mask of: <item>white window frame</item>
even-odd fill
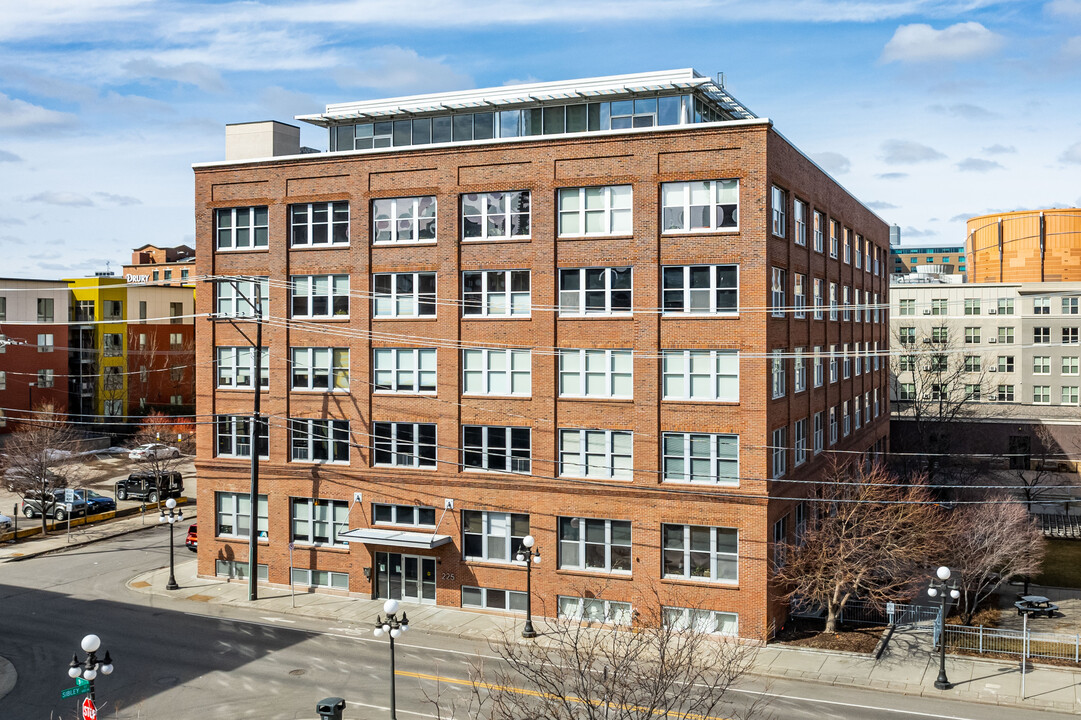
[[[464,348],[462,352],[462,394],[480,396],[486,395],[497,396],[531,397],[531,353],[530,349],[478,348]],[[474,377],[484,389],[480,391],[469,389]],[[501,379],[503,392],[497,392],[493,387]]]
[[[739,549],[740,541],[738,528],[691,525],[672,523],[663,523],[662,528],[661,539],[662,577],[666,579],[675,579],[729,585],[737,585],[739,581]],[[699,554],[709,552],[709,570],[708,575],[693,576],[691,572],[691,529],[698,530],[709,529],[710,546],[708,551],[698,550],[692,551]],[[668,573],[664,555],[682,553],[682,574]],[[719,531],[724,531],[725,535],[734,534],[736,541],[736,551],[721,551],[718,542]],[[667,528],[682,528],[681,548],[668,547],[666,540]],[[734,577],[723,578],[721,568],[729,563],[734,570]]]
[[[813,292],[814,312],[813,316],[815,320],[821,320],[824,318],[825,288],[825,280],[822,278],[813,278]]]
[[[1033,356],[1033,375],[1051,375],[1051,356]]]
[[[497,426],[462,424],[462,472],[531,473],[532,437],[531,428],[516,426]],[[523,430],[528,440],[525,457],[520,454],[523,448],[514,446],[514,437],[523,435]],[[469,444],[466,439],[466,433],[472,430],[480,430],[481,440],[479,445]],[[502,445],[496,445],[492,439],[493,431],[502,431],[504,436]],[[492,459],[500,456],[505,459],[502,467],[491,465]],[[474,456],[479,457],[481,464],[471,464],[468,458]]]
[[[807,223],[809,208],[806,202],[795,199],[793,209],[795,231],[793,240],[797,246],[807,246]]]
[[[557,569],[562,570],[572,570],[584,572],[630,575],[633,567],[632,546],[632,524],[630,520],[617,520],[598,518],[559,516],[557,520],[557,536],[558,550]],[[603,545],[604,563],[599,566],[587,565],[587,546],[598,546]],[[614,568],[612,547],[625,548],[625,568]],[[614,542],[613,523],[618,523],[620,527],[626,526],[626,544]],[[587,540],[587,525],[596,529],[599,522],[603,531],[603,541]],[[564,533],[568,528],[576,532],[577,538],[564,538]],[[566,559],[571,554],[577,555],[577,562],[571,562]],[[571,548],[575,549],[573,553],[567,551]]]
[[[1050,404],[1050,385],[1033,385],[1033,404]]]
[[[251,509],[250,493],[224,492],[215,492],[215,520],[214,537],[225,537],[250,538]],[[257,505],[256,532],[258,537],[264,539],[268,537],[269,527],[268,496],[260,493],[257,497]],[[227,532],[222,530],[223,526],[231,529]],[[246,505],[246,510],[241,506]]]
[[[1076,356],[1063,356],[1061,359],[1061,374],[1067,376],[1074,376],[1079,375],[1079,358]]]
[[[807,432],[808,418],[803,418],[793,422],[794,454],[794,467],[798,467],[806,462],[807,456]]]
[[[787,220],[787,192],[783,189],[775,185],[771,186],[771,225],[772,233],[775,237],[786,238]]]
[[[739,350],[689,350],[662,350],[662,392],[664,401],[715,402],[739,402],[740,370]],[[709,393],[695,393],[696,388],[701,389],[702,380],[708,380]],[[684,392],[677,394],[671,392],[670,387],[678,381]],[[700,364],[703,360],[709,365],[708,370],[704,372]],[[726,387],[730,388],[729,393],[722,390]]]
[[[350,279],[348,274],[334,274],[332,275],[294,275],[290,277],[290,317],[302,319],[326,319],[330,318],[349,319]],[[326,312],[315,313],[315,305],[318,300],[326,301]],[[307,310],[297,311],[297,301],[303,301]],[[319,283],[326,283],[325,292],[317,290]],[[342,307],[344,301],[344,312]]]
[[[822,346],[815,346],[813,352],[813,386],[816,388],[823,386],[825,377],[824,366],[822,355]]]
[[[798,393],[806,390],[806,360],[803,347],[798,347],[794,349],[794,357],[793,359],[794,365],[793,393]]]
[[[269,279],[263,275],[249,279],[236,279],[231,281],[219,280],[215,282],[215,312],[218,318],[255,318],[255,292],[258,288],[260,309],[264,318],[269,314]]]
[[[214,212],[214,223],[215,251],[244,251],[268,248],[269,238],[268,206],[252,206],[250,207],[224,208],[216,208]],[[238,236],[240,230],[247,230],[247,243],[241,247]],[[239,227],[237,221],[243,213],[246,217],[247,225]],[[222,227],[221,222],[227,213],[229,218],[229,227]],[[228,244],[222,244],[223,231],[228,231]]]
[[[1060,405],[1079,405],[1079,386],[1068,386],[1064,385],[1060,387]]]
[[[558,353],[558,382],[559,397],[622,399],[633,399],[633,351],[629,349],[593,349],[559,348]],[[603,382],[603,390],[599,392],[590,392],[591,380]],[[568,392],[567,388],[572,379],[576,379],[579,392]],[[573,357],[577,367],[568,367]],[[625,363],[625,369],[617,368],[618,363]]]
[[[664,606],[664,620],[666,625],[672,626],[678,631],[692,629],[697,632],[725,637],[738,637],[739,631],[738,613],[671,606]]]
[[[813,418],[813,455],[821,454],[824,448],[824,418],[822,410],[814,413]]]
[[[435,395],[437,391],[437,349],[431,348],[372,347],[372,376],[374,392],[378,394],[406,394]],[[422,378],[429,382],[427,387]]]
[[[375,198],[370,202],[372,245],[419,244],[435,243],[437,239],[437,198],[433,196],[415,196],[411,197]],[[383,209],[388,204],[389,215],[383,214]],[[389,231],[389,238],[385,237]]]
[[[256,370],[255,361],[256,352],[254,347],[248,346],[216,346],[216,357],[215,387],[219,389],[254,389],[254,378]],[[262,388],[269,388],[269,365],[270,353],[269,348],[262,348],[261,357],[260,384]],[[223,377],[228,381],[222,383]]]
[[[54,376],[55,370],[52,368],[39,368],[37,371],[37,388],[50,388],[54,387]],[[115,388],[118,390],[122,389],[122,380],[121,382],[121,387]]]
[[[736,264],[720,264],[716,265],[678,265],[662,266],[662,315],[701,315],[738,316],[740,309],[739,291],[740,287],[740,266]],[[690,275],[697,268],[709,268],[709,288],[693,288]],[[721,287],[718,281],[718,274],[721,268],[735,269],[735,286]],[[708,292],[708,310],[693,310],[692,293],[701,293]],[[734,293],[736,302],[733,308],[719,309],[718,296],[719,292]],[[677,268],[681,273],[681,284],[677,287],[668,287],[669,276],[674,275]],[[677,292],[682,309],[671,309],[668,301],[669,297],[676,297]]]
[[[662,437],[662,482],[719,485],[735,487],[740,484],[740,450],[739,435],[733,434],[678,432],[663,432]],[[699,473],[695,465],[707,460],[709,469],[708,474]],[[703,442],[708,443],[708,454],[695,454],[696,446],[700,447]],[[670,470],[670,462],[679,462],[679,473]],[[734,447],[734,453],[722,453],[723,448]],[[722,467],[731,468],[731,472],[723,472]]]
[[[608,186],[570,187],[557,189],[557,220],[559,237],[582,237],[631,235],[633,231],[633,189],[631,185],[612,185]],[[585,229],[591,217],[600,215],[603,222],[603,229],[591,232]],[[587,201],[599,196],[603,204],[601,208],[592,207],[587,209]],[[576,230],[569,227],[571,217],[575,220]]]
[[[793,299],[794,317],[797,319],[806,319],[806,275],[799,273],[793,273]]]
[[[815,252],[821,253],[825,253],[825,232],[826,218],[825,214],[819,211],[813,211],[813,248]]]
[[[838,302],[837,283],[831,282],[829,284],[829,320],[833,321],[837,321],[838,317]]]
[[[373,422],[372,443],[372,465],[376,467],[398,467],[428,469],[435,469],[438,464],[438,425],[433,423],[386,422]],[[432,440],[430,444],[420,442],[420,430],[422,426],[432,428]],[[399,431],[405,426],[411,426],[413,440],[403,441],[399,438]],[[391,457],[389,462],[379,462],[378,454],[389,451]],[[424,457],[423,448],[430,448],[430,457]],[[385,427],[389,430],[389,436],[383,435],[379,432]]]
[[[528,318],[531,314],[531,271],[523,269],[509,269],[505,270],[479,270],[463,271],[461,275],[462,289],[462,317],[467,319],[486,318]],[[471,276],[480,276],[480,290],[467,290],[466,279]],[[489,288],[490,280],[502,276],[503,290],[493,290]],[[526,278],[529,290],[514,290],[514,281]],[[499,301],[502,301],[502,310],[499,309]]]
[[[622,430],[560,428],[558,440],[559,446],[559,476],[564,477],[577,477],[628,480],[633,480],[633,431]],[[577,449],[569,448],[569,442],[573,437]],[[596,446],[595,441],[600,441],[600,448]],[[625,446],[625,448],[617,448],[617,444]]]
[[[787,470],[787,427],[782,427],[773,430],[771,434],[771,477],[774,479],[782,478],[785,474]]]
[[[478,561],[509,564],[516,563],[514,559],[525,535],[517,535],[513,533],[515,518],[524,518],[527,526],[525,534],[529,534],[530,516],[526,513],[479,511],[466,509],[462,513],[477,514],[481,516],[482,531],[478,533],[474,532],[467,532],[467,518],[462,517],[462,551],[464,561]],[[466,555],[466,535],[480,536],[482,555]],[[491,538],[501,540],[506,551],[506,557],[497,556],[490,545]],[[502,526],[502,532],[496,532],[492,529],[497,526],[497,519]]]
[[[408,505],[392,503],[372,503],[372,524],[377,525],[390,525],[429,528],[437,527],[437,511],[435,507],[430,506]],[[387,508],[392,519],[388,520],[378,518],[378,512],[379,508]],[[422,522],[421,511],[430,511],[432,522]],[[409,517],[404,517],[408,511]]]
[[[661,214],[662,234],[710,233],[717,232],[739,232],[740,183],[738,179],[717,179],[719,180],[661,183]],[[693,227],[695,222],[692,218],[692,208],[708,208],[708,225]],[[708,197],[706,204],[699,202],[692,203],[691,196],[692,186],[697,186],[698,191],[704,190]],[[681,220],[680,226],[676,228],[674,220],[677,216]],[[718,223],[718,214],[725,219]]]
[[[464,193],[460,196],[462,221],[461,236],[463,242],[515,239],[528,239],[531,235],[531,195],[529,190]],[[515,200],[524,197],[525,210],[513,210],[512,206]],[[471,221],[476,223],[476,233],[471,235],[472,227],[467,224]],[[500,234],[495,233],[501,220],[504,232]],[[504,207],[501,211],[494,204],[502,203]],[[471,208],[467,207],[467,203],[477,203]]]
[[[786,289],[787,273],[785,269],[772,266],[771,279],[771,316],[777,318],[784,318],[786,309]]]
[[[314,247],[341,247],[348,246],[350,242],[350,218],[348,201],[338,201],[291,204],[289,208],[289,232],[290,248]],[[316,220],[316,213],[324,215],[325,219],[321,221]],[[316,240],[316,234],[323,234],[323,240]],[[322,233],[317,232],[322,228]]]
[[[328,464],[349,464],[351,439],[348,420],[321,418],[289,418],[290,462]],[[315,459],[316,450],[319,444],[325,444],[326,458]]]
[[[584,623],[596,623],[623,626],[630,626],[633,621],[632,603],[625,601],[617,601],[599,597],[585,598],[563,595],[557,595],[558,618],[580,621]]]
[[[54,333],[39,333],[37,336],[37,352],[42,353],[51,353],[54,349]]]
[[[786,390],[785,365],[784,349],[776,349],[771,352],[771,395],[772,399],[778,399],[784,397]]]
[[[251,415],[219,414],[215,416],[215,426],[214,457],[251,458],[250,444],[251,436],[249,425],[251,421]],[[269,424],[265,418],[260,421],[262,432],[257,434],[256,442],[260,445],[265,445],[265,452],[260,452],[259,457],[265,459],[269,458]],[[230,449],[226,452],[221,452],[221,441],[224,436],[229,440]],[[247,447],[248,451],[244,453],[240,452],[240,447]],[[223,428],[227,430],[226,434],[221,433]]]
[[[335,392],[348,392],[350,383],[350,349],[346,347],[291,347],[290,352],[290,389],[296,391]],[[325,356],[325,364],[316,365],[317,356]],[[307,381],[303,384],[297,382],[301,377]],[[316,382],[321,378],[322,382]]]
[[[612,266],[610,267],[590,267],[558,268],[559,298],[559,316],[565,317],[624,316],[633,314],[633,295],[634,277],[633,268],[629,266]],[[602,289],[586,287],[587,272],[599,270],[606,286]],[[617,272],[625,271],[630,278],[630,288],[613,288],[613,281]],[[587,305],[587,294],[604,293],[604,306],[599,308],[595,305]],[[626,309],[615,309],[613,295],[625,293],[629,296]],[[578,289],[564,289],[564,278],[577,274]],[[574,297],[575,304],[563,301]]]
[[[526,593],[522,591],[514,591],[497,588],[463,585],[461,589],[462,607],[485,609],[492,609],[515,613],[526,613]],[[503,606],[490,604],[488,594],[503,593],[504,601]],[[477,591],[480,596],[480,603],[466,603],[467,591]]]
[[[373,315],[374,319],[397,318],[435,318],[437,313],[437,272],[406,272],[404,273],[377,273],[372,275]],[[410,276],[413,290],[407,292],[398,290],[398,279],[405,276]],[[390,292],[380,291],[375,288],[382,278],[390,278]],[[432,292],[422,292],[419,288],[420,282],[430,277],[432,282]],[[411,312],[402,312],[402,308],[411,308]],[[427,308],[431,312],[421,312]]]
[[[836,444],[838,439],[838,429],[837,406],[831,406],[829,409],[830,443],[831,446]]]
[[[347,531],[349,526],[349,502],[344,500],[332,500],[321,498],[312,498],[290,497],[290,541],[301,545],[319,547],[348,547],[350,543],[338,539],[339,535]],[[328,525],[326,540],[316,540],[315,523]],[[298,539],[298,523],[306,523],[308,528],[305,539]],[[317,511],[316,508],[325,508],[328,514],[322,518],[322,511]],[[306,510],[303,516],[297,510]]]

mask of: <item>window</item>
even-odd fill
[[[425,467],[434,468],[436,464],[436,425],[432,423],[374,422],[374,465],[401,467]]]
[[[944,354],[933,354],[928,357],[927,371],[941,373],[948,371],[948,357]]]
[[[662,555],[663,577],[729,583],[738,583],[738,531],[733,528],[664,524],[662,528]]]
[[[511,191],[505,192],[471,193],[462,195],[462,239],[467,240],[503,239],[520,237],[525,238],[530,236],[530,191]]]
[[[42,388],[50,388],[54,387],[54,369],[42,368],[37,370],[37,387]],[[112,368],[106,368],[107,370]]]
[[[979,356],[971,355],[966,355],[964,358],[964,371],[967,373],[977,373],[981,371],[981,359]]]
[[[786,471],[787,439],[787,428],[779,428],[772,431],[771,441],[772,473],[771,478],[779,478],[783,477]]]
[[[461,586],[462,607],[468,607],[486,609],[508,610],[514,612],[525,612],[527,604],[526,592],[479,587]]]
[[[108,366],[103,369],[103,387],[108,392],[122,391],[124,384],[124,377],[121,373],[122,368],[119,366]],[[38,370],[39,380],[43,373],[43,370]]]
[[[772,271],[771,300],[771,315],[774,317],[784,317],[786,306],[785,292],[786,278],[786,270],[774,267]]]
[[[496,271],[463,272],[463,315],[488,317],[529,316],[531,311],[530,302],[530,272],[526,270],[500,270]]]
[[[0,296],[0,322],[3,322],[7,320],[7,309],[6,296]]]
[[[849,286],[844,286],[843,289],[842,316],[844,321],[851,321],[851,290]]]
[[[374,317],[436,317],[436,272],[418,272],[416,273],[399,273],[379,274],[373,275],[374,303]]]
[[[1046,315],[1050,313],[1050,297],[1033,297],[1033,313],[1037,315],[1043,314]]]
[[[829,282],[829,319],[835,322],[838,318],[838,302],[837,283]]]
[[[50,323],[54,322],[54,298],[37,298],[37,323]]]
[[[734,435],[665,432],[663,436],[663,481],[739,485],[739,436]]]
[[[373,366],[375,392],[418,393],[436,393],[436,348],[389,348],[381,347],[373,349]]]
[[[1079,358],[1075,356],[1073,357],[1061,357],[1061,374],[1066,375],[1079,375]]]
[[[170,280],[172,277],[172,270],[168,269],[166,269],[163,273],[163,278],[166,280]]]
[[[860,343],[856,342],[853,351],[854,369],[854,375],[858,377],[862,372],[862,361],[863,357],[860,352]]]
[[[997,397],[998,401],[1010,402],[1014,401],[1014,387],[1011,383],[1007,385],[999,385],[998,388]]]
[[[247,458],[251,456],[251,417],[246,415],[216,415],[215,420],[216,448],[216,457],[232,457]],[[269,458],[269,451],[268,424],[266,419],[261,419],[256,438],[258,453],[260,458]]]
[[[863,239],[861,235],[856,235],[854,243],[854,265],[856,269],[861,269],[862,264],[863,246]],[[867,261],[868,269],[870,265],[870,256],[868,255]]]
[[[1075,315],[1079,313],[1079,297],[1062,297],[1061,302],[1062,314],[1070,314]]]
[[[6,371],[0,371],[0,390],[7,390],[6,377]]]
[[[104,333],[102,337],[103,345],[103,355],[107,357],[116,357],[123,355],[123,344],[124,336],[120,333]]]
[[[463,425],[463,469],[479,469],[497,472],[530,473],[531,438],[531,429],[527,427],[512,427]]]
[[[246,250],[254,248],[266,248],[268,244],[268,207],[225,208],[215,209],[216,250]]]
[[[377,244],[432,242],[436,241],[436,198],[432,196],[376,199],[372,201],[372,243]]]
[[[607,600],[599,597],[583,598],[558,595],[558,617],[577,620],[584,622],[623,625],[632,625],[632,607],[630,602]]]
[[[943,344],[948,343],[948,326],[937,326],[932,328],[931,337],[932,342]]]
[[[559,475],[569,477],[590,477],[620,479],[633,479],[633,452],[632,431],[561,429],[559,433],[559,454],[560,460]]]
[[[298,204],[289,205],[290,237],[292,247],[314,247],[324,245],[349,245],[349,206],[347,201]]]
[[[291,372],[291,390],[345,391],[349,390],[350,368],[349,348],[312,347],[290,348]],[[378,391],[379,372],[377,366],[375,372]]]
[[[529,532],[529,514],[462,510],[463,538],[463,552],[465,560],[477,560],[497,562],[510,562],[521,546],[522,540]]]
[[[217,361],[217,388],[223,388],[254,389],[255,361],[256,353],[253,347],[216,347]],[[269,348],[263,348],[261,354],[260,387],[269,387]]]
[[[783,397],[786,391],[784,350],[772,350],[771,367],[771,378],[772,398],[777,399]]]
[[[629,398],[633,396],[632,368],[633,362],[631,350],[607,350],[559,349],[559,394],[563,397]]]
[[[187,280],[189,277],[189,270],[187,269],[182,269],[181,272],[181,280]]]
[[[774,522],[772,529],[773,553],[773,562],[776,567],[782,567],[785,563],[788,538],[787,535],[788,515],[785,516]]]
[[[1014,327],[998,327],[998,343],[1014,343]]]
[[[849,400],[842,403],[842,420],[843,434],[846,438],[851,432],[849,405],[850,406]]]
[[[1062,344],[1066,345],[1071,344],[1079,344],[1079,328],[1075,327],[1064,327],[1061,332],[1062,340]]]
[[[303,318],[347,317],[349,313],[349,275],[303,275],[291,277],[291,302],[292,318]]]
[[[813,285],[814,320],[819,320],[823,319],[824,296],[824,280],[819,278],[814,278]]]
[[[737,179],[708,181],[665,183],[661,185],[663,232],[684,232],[730,230],[738,230],[739,183]]]
[[[807,204],[799,200],[795,200],[793,208],[794,212],[795,233],[794,240],[796,245],[803,246],[807,246],[807,222],[809,209]]]
[[[795,422],[793,426],[794,442],[794,467],[798,467],[806,461],[807,449],[807,427],[808,421],[806,417]]]
[[[226,318],[251,318],[256,316],[255,307],[259,304],[263,318],[268,314],[269,283],[267,277],[257,277],[252,279],[218,280],[215,285],[217,295],[216,312],[219,317]]]
[[[793,277],[794,284],[793,289],[794,313],[795,318],[801,319],[806,317],[805,307],[806,303],[805,289],[806,281],[806,275],[795,273]]]
[[[873,391],[873,395],[874,417],[878,417],[880,413],[879,394],[879,389],[874,387]]]
[[[732,637],[738,636],[738,613],[675,607],[664,607],[664,620],[666,625],[678,630],[692,629],[696,632]]]
[[[1007,315],[1012,315],[1014,312],[1014,298],[999,298],[997,302],[998,306],[998,314]]]
[[[787,202],[786,191],[774,185],[771,189],[772,231],[773,235],[783,238],[786,236],[786,214]]]
[[[849,349],[849,344],[845,343],[842,347],[841,357],[842,363],[842,374],[844,379],[849,379],[851,376],[851,355]]]
[[[793,391],[797,393],[806,390],[806,365],[803,353],[804,348],[800,347],[795,349],[794,354],[794,384]]]
[[[885,309],[881,307],[880,298],[879,293],[873,293],[873,307],[874,315],[873,322],[877,324],[880,322],[881,313],[883,313]]]
[[[931,315],[948,315],[948,300],[943,298],[931,299]]]
[[[183,324],[184,307],[183,302],[169,302],[170,316],[170,324]]]
[[[314,587],[326,587],[341,590],[349,590],[349,573],[301,568],[290,568],[290,580],[295,585]]]
[[[664,350],[663,355],[663,388],[665,400],[685,400],[739,402],[739,362],[738,351],[710,350]]]
[[[898,301],[899,307],[899,316],[911,316],[915,315],[915,299],[901,299]]]
[[[829,368],[830,382],[833,383],[837,382],[839,377],[838,368],[838,357],[837,359],[838,351],[836,345],[831,345],[830,352]]]
[[[964,387],[965,399],[968,400],[979,401],[981,398],[981,384],[965,384]]]
[[[980,315],[981,311],[981,300],[978,298],[965,298],[964,303],[964,315]]]
[[[295,418],[290,420],[291,456],[292,461],[348,463],[350,445],[349,422],[345,420],[328,420]]]
[[[1079,401],[1079,386],[1061,386],[1061,404],[1066,405],[1078,405]]]
[[[700,266],[667,266],[662,269],[664,314],[682,313],[703,314],[736,314],[738,310],[738,265],[702,265]]]
[[[848,228],[843,228],[843,262],[846,264],[851,264],[852,246],[852,231]]]
[[[1050,356],[1033,356],[1033,374],[1040,375],[1050,375]]]
[[[814,346],[813,369],[813,377],[814,387],[822,387],[824,380],[824,368],[821,350],[821,346]]]
[[[593,187],[563,188],[558,190],[558,236],[629,235],[632,231],[632,189],[630,185]]]
[[[813,250],[820,253],[824,252],[824,236],[826,221],[823,213],[815,211],[813,218]]]
[[[820,411],[813,414],[813,454],[818,455],[824,448],[824,424],[823,413]]]
[[[559,293],[560,315],[567,316],[624,314],[631,312],[632,296],[632,271],[630,267],[611,267],[607,268],[564,268],[559,270],[560,295]]]
[[[348,528],[349,505],[346,501],[300,498],[291,498],[291,529],[293,541],[308,544],[322,544],[340,546],[348,546],[347,542],[338,539]]]
[[[875,340],[873,344],[873,357],[874,371],[879,371],[882,360],[881,355],[879,351],[879,341]],[[870,371],[870,368],[867,369]]]
[[[841,230],[841,226],[839,222],[835,220],[830,220],[830,257],[836,260],[838,254]]]
[[[1045,344],[1050,343],[1050,327],[1033,327],[1033,344]]]
[[[403,505],[372,503],[373,524],[389,524],[419,527],[434,527],[436,523],[436,508],[425,506]]]
[[[979,344],[981,335],[979,327],[966,327],[964,331],[965,335],[964,342],[967,344]]]
[[[527,350],[472,348],[462,350],[463,382],[463,394],[508,396],[506,395],[527,396],[531,395],[531,352]],[[433,372],[432,383],[433,391],[435,378]],[[431,368],[434,372],[434,357]]]
[[[1050,404],[1050,386],[1046,385],[1033,385],[1033,404]]]
[[[37,351],[40,353],[49,353],[53,352],[54,344],[54,337],[52,333],[37,334]]]
[[[558,522],[558,532],[559,550],[558,569],[593,570],[608,572],[630,573],[632,569],[631,560],[631,521],[568,517],[559,517]]]
[[[216,536],[223,537],[237,537],[246,538],[250,537],[251,527],[251,506],[249,493],[216,492]],[[257,507],[256,532],[259,538],[268,538],[268,504],[267,495],[257,495]]]
[[[835,445],[838,438],[838,430],[837,407],[833,406],[829,410],[830,440],[830,445]]]

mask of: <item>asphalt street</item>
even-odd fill
[[[254,718],[316,718],[315,702],[327,696],[347,698],[346,720],[374,720],[388,717],[389,668],[387,639],[374,639],[369,629],[265,612],[172,600],[132,592],[124,585],[133,575],[168,563],[167,534],[163,528],[154,528],[73,550],[0,566],[0,653],[14,664],[19,678],[12,692],[0,700],[0,718],[5,720],[77,718],[75,699],[60,700],[61,690],[72,685],[66,670],[83,634],[96,633],[112,656],[116,672],[96,681],[100,718],[168,720]],[[832,718],[886,720],[941,718],[972,720],[1054,719],[1056,714],[937,700],[791,681],[767,681],[753,677],[745,679],[732,695],[733,712],[763,699],[768,702],[760,717],[801,720]],[[490,665],[499,661],[487,645],[426,633],[416,628],[397,643],[398,714],[400,719],[438,717],[431,699],[439,698],[442,706],[457,705],[456,718],[476,717],[468,708],[470,669],[479,662]],[[181,547],[178,561],[194,559]]]

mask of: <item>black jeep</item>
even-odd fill
[[[126,479],[118,481],[115,486],[115,496],[118,501],[132,499],[155,503],[166,498],[177,498],[182,495],[184,487],[181,473],[175,471],[162,473],[158,475],[146,471],[133,473]]]

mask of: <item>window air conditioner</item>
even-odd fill
[[[924,338],[923,341],[923,343],[927,344],[931,344],[932,343],[932,339],[930,338]]]
[[[925,309],[923,312],[924,315],[931,315],[932,313],[933,312],[929,309]]]
[[[997,372],[997,367],[993,367],[988,368],[988,372]]]
[[[998,342],[998,338],[996,337],[992,337],[988,338],[988,340],[989,343],[996,343]]]
[[[995,308],[989,308],[988,310],[988,314],[997,314],[997,309]]]
[[[988,396],[989,401],[996,401],[998,400],[998,396],[994,394]]]

